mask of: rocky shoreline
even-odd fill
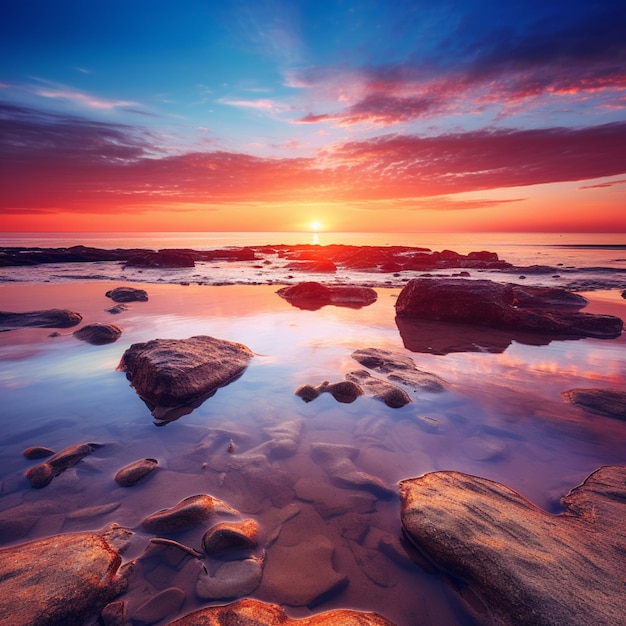
[[[216,488],[228,483],[270,505],[271,513],[260,503],[256,514],[208,492],[195,493],[126,525],[123,517],[132,517],[132,498],[71,512],[65,519],[108,519],[108,525],[97,530],[61,533],[17,545],[44,511],[24,502],[0,511],[0,538],[10,546],[0,549],[0,616],[7,625],[91,624],[96,617],[105,626],[166,623],[181,626],[227,623],[317,625],[331,624],[392,626],[393,622],[380,613],[342,608],[318,612],[317,607],[341,594],[351,581],[337,564],[335,545],[321,532],[302,541],[289,534],[286,523],[311,505],[327,524],[335,523],[362,575],[384,592],[395,585],[385,559],[444,576],[478,624],[620,623],[621,570],[626,539],[622,521],[626,515],[626,468],[618,466],[600,468],[562,499],[563,513],[549,515],[506,486],[477,476],[444,470],[390,484],[368,469],[359,447],[344,443],[308,442],[304,453],[318,479],[295,478],[275,465],[302,451],[305,426],[302,420],[276,419],[264,425],[264,441],[252,446],[237,428],[211,430],[188,454],[216,474]],[[587,300],[567,290],[458,278],[420,277],[407,281],[394,308],[401,324],[438,322],[453,331],[459,324],[476,334],[486,327],[551,339],[567,340],[588,337],[607,342],[623,334],[623,321],[615,316],[584,313]],[[197,409],[221,387],[236,383],[256,355],[246,345],[209,336],[195,336],[185,339],[156,338],[127,347],[118,366],[160,426]],[[382,402],[391,411],[400,411],[420,393],[446,394],[451,386],[445,379],[417,367],[411,357],[370,347],[352,352],[349,357],[363,369],[349,370],[342,381],[306,381],[293,392],[307,404],[326,393],[339,403],[350,404],[368,397]],[[399,249],[384,252],[337,246],[322,260],[311,246],[291,247],[289,262],[316,263],[323,261],[395,273],[436,262],[437,267],[508,269],[492,252],[461,255]],[[26,459],[36,461],[23,475],[37,492],[49,488],[82,463],[106,451],[107,444],[81,441],[55,453],[44,441],[23,451]],[[276,295],[298,308],[313,312],[323,306],[361,308],[376,302],[375,290],[308,282],[278,291]],[[563,403],[575,403],[581,410],[623,421],[626,394],[614,389],[563,389]],[[82,314],[71,311],[0,312],[1,329],[73,327],[82,324]],[[111,483],[130,492],[160,479],[164,472],[157,458],[139,458],[111,472]],[[125,329],[120,325],[85,324],[72,335],[97,347],[119,340]],[[372,521],[378,506],[399,505],[402,536],[377,531]],[[119,262],[136,263],[189,262],[187,251],[151,254],[135,252]],[[147,302],[150,292],[125,287],[105,293],[113,302]],[[385,427],[367,423],[367,437],[384,447]],[[81,248],[49,258],[91,258],[100,253]],[[314,613],[299,619],[288,617],[283,607],[302,607]],[[190,597],[197,603],[220,603],[179,615]],[[438,428],[436,419],[423,427]],[[298,562],[287,566],[295,553]]]

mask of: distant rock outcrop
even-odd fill
[[[402,290],[396,303],[396,314],[402,317],[455,322],[559,336],[580,337],[615,338],[621,334],[624,321],[614,316],[585,313],[577,311],[586,304],[586,299],[562,289],[538,287],[524,287],[514,284],[503,284],[485,280],[420,278],[411,280]]]
[[[158,339],[131,345],[122,356],[118,369],[124,372],[138,394],[150,409],[153,416],[159,420],[170,421],[190,412],[214,393],[218,388],[231,382],[243,373],[253,355],[252,351],[242,344],[205,336],[197,336],[187,339]]]
[[[79,313],[63,309],[51,309],[17,313],[0,311],[0,330],[8,330],[16,328],[29,327],[54,328],[66,328],[74,326],[81,322],[82,317]]]
[[[456,472],[436,472],[400,482],[402,526],[407,537],[437,565],[470,588],[483,604],[479,622],[516,625],[589,624],[596,626],[613,626],[624,621],[623,603],[624,591],[623,577],[626,548],[626,467],[612,466],[599,469],[561,500],[566,510],[558,516],[546,513],[508,487],[485,479]]]

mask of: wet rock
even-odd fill
[[[117,326],[110,324],[105,324],[96,323],[83,326],[72,334],[77,338],[88,343],[95,345],[102,345],[115,342],[122,335],[122,330]]]
[[[106,312],[117,315],[129,309],[128,308],[122,304],[118,304],[105,310]]]
[[[73,444],[62,450],[44,462],[30,468],[25,475],[33,487],[40,488],[45,486],[50,483],[53,478],[77,463],[84,457],[88,455],[101,446],[101,444],[91,443]]]
[[[140,606],[132,615],[132,620],[141,624],[152,624],[161,620],[169,616],[179,612],[184,602],[186,595],[182,589],[175,587],[171,587],[161,591]]]
[[[206,521],[217,514],[236,515],[237,511],[221,500],[205,494],[200,494],[185,498],[172,508],[160,510],[144,518],[141,523],[147,532],[158,533],[171,533],[180,531]]]
[[[108,604],[102,609],[100,617],[103,626],[125,626],[127,619],[127,606],[125,601],[116,601]]]
[[[389,561],[377,550],[367,548],[354,541],[348,541],[349,548],[352,552],[356,562],[363,573],[373,582],[380,587],[389,588],[394,586],[398,583],[392,572]]]
[[[23,451],[23,456],[30,460],[34,460],[48,457],[54,454],[54,450],[50,448],[42,446],[33,446],[28,448]]]
[[[364,393],[362,388],[355,381],[341,381],[333,383],[329,383],[329,381],[324,381],[316,386],[305,384],[296,389],[295,394],[301,398],[306,402],[310,402],[316,398],[322,393],[330,393],[338,402],[345,403],[351,403]]]
[[[51,309],[49,310],[44,310],[16,313],[0,311],[0,329],[10,330],[15,328],[30,327],[53,328],[66,328],[74,326],[80,323],[83,316],[76,312],[62,309]]]
[[[245,624],[251,626],[379,626],[394,626],[392,622],[375,613],[341,609],[334,610],[299,619],[290,618],[281,607],[276,604],[265,603],[254,599],[242,599],[227,605],[206,607],[186,615],[170,623],[169,626],[224,626],[228,624]]]
[[[490,616],[489,622],[517,625],[536,624],[575,624],[614,625],[623,621],[623,560],[626,549],[626,467],[608,466],[598,470],[561,500],[566,511],[559,515],[548,514],[508,487],[488,480],[456,472],[438,472],[400,482],[402,525],[407,536],[436,564],[464,582],[483,602]]]
[[[114,477],[114,481],[119,485],[123,487],[129,487],[137,483],[143,478],[153,472],[158,466],[158,460],[151,458],[143,458],[145,459],[140,459],[118,470]]]
[[[397,316],[468,324],[559,336],[609,338],[616,338],[622,333],[623,321],[615,316],[590,314],[577,311],[582,305],[578,296],[564,290],[538,287],[523,287],[513,284],[502,284],[484,280],[419,278],[409,281],[400,294],[396,303]]]
[[[247,549],[253,549],[257,546],[258,538],[258,524],[252,519],[245,519],[245,520],[234,522],[221,522],[211,527],[202,537],[202,546],[204,551],[209,555],[213,555],[225,551]]]
[[[126,303],[136,301],[148,301],[148,293],[144,290],[131,287],[118,287],[106,292],[105,296],[112,299],[114,302],[121,303]]]
[[[300,271],[318,273],[333,273],[337,271],[337,266],[331,261],[322,259],[315,261],[307,261],[290,263],[284,268],[293,271]]]
[[[71,512],[66,517],[67,520],[81,520],[104,516],[118,509],[120,505],[120,502],[113,502],[111,503],[81,508]]]
[[[97,615],[104,606],[125,590],[126,581],[120,573],[121,557],[114,541],[104,534],[88,532],[57,535],[0,550],[0,615],[7,626],[57,624],[77,625],[85,623],[91,616]]]
[[[40,518],[42,513],[41,508],[30,505],[21,504],[17,506],[2,510],[0,513],[0,543],[6,543],[20,539],[28,534],[31,529]]]
[[[599,388],[583,389],[578,388],[565,391],[560,395],[567,401],[573,403],[593,412],[615,418],[626,420],[626,391]]]
[[[382,498],[390,498],[395,495],[395,491],[380,479],[357,469],[353,462],[359,453],[358,448],[348,445],[325,443],[314,443],[311,447],[311,453],[313,460],[323,468],[335,485],[344,488],[362,489]]]
[[[412,400],[406,391],[393,383],[374,377],[365,370],[356,370],[345,375],[347,379],[362,386],[369,395],[384,402],[388,406],[392,408],[399,408],[412,402]]]
[[[373,513],[376,509],[376,496],[368,493],[356,493],[345,496],[345,492],[339,494],[336,488],[322,481],[304,478],[300,478],[295,485],[296,496],[300,499],[311,503],[322,518],[327,520],[350,512],[358,514],[366,514]]]
[[[253,592],[260,584],[263,574],[263,562],[259,559],[253,557],[244,559],[224,562],[212,576],[206,571],[199,575],[195,590],[196,595],[202,599],[211,600],[239,598]]]
[[[377,348],[368,348],[355,351],[351,356],[363,366],[378,372],[388,374],[388,379],[393,382],[399,382],[414,389],[432,392],[445,391],[446,384],[443,379],[433,374],[417,368],[414,362],[410,357]]]
[[[321,535],[311,537],[305,542],[292,546],[273,546],[267,557],[263,579],[260,590],[263,595],[274,598],[278,602],[292,606],[305,606],[312,607],[345,587],[348,583],[348,578],[334,569],[332,561],[335,548],[329,539]]]
[[[127,259],[124,267],[153,268],[194,268],[195,264],[193,256],[182,251],[162,250],[157,252],[153,251],[145,251],[138,254],[134,255]]]
[[[131,345],[122,356],[118,369],[125,372],[131,384],[150,409],[153,417],[165,421],[179,417],[181,408],[197,406],[216,392],[219,387],[227,385],[243,373],[253,355],[252,351],[242,344],[218,339],[208,336],[197,336],[187,339],[158,339]]]
[[[277,292],[280,296],[298,308],[310,310],[316,310],[326,305],[332,305],[359,308],[369,305],[376,301],[377,297],[376,291],[370,288],[338,285],[328,286],[312,281],[307,281],[292,286],[280,288]]]

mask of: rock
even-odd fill
[[[484,603],[490,619],[482,618],[480,623],[527,624],[593,624],[597,626],[623,623],[623,568],[626,549],[626,467],[608,466],[599,469],[561,500],[566,510],[560,515],[548,514],[508,487],[488,480],[456,472],[437,472],[400,482],[402,526],[409,539],[433,561],[453,576],[463,580]]]
[[[46,486],[56,476],[77,463],[85,456],[89,454],[101,446],[101,444],[91,443],[81,443],[67,447],[56,454],[44,462],[30,468],[25,475],[33,487],[40,488]]]
[[[227,385],[243,373],[253,355],[252,351],[242,344],[218,339],[207,336],[195,336],[188,339],[158,339],[131,345],[123,355],[117,370],[125,371],[128,379],[141,398],[147,404],[155,418],[166,421],[180,417],[182,408],[188,412],[215,393],[219,387]]]
[[[161,591],[140,606],[132,615],[132,620],[141,624],[151,624],[160,621],[168,616],[179,612],[184,602],[186,595],[182,589],[175,587],[171,587]]]
[[[145,251],[128,258],[124,267],[153,268],[192,268],[196,266],[192,255],[180,251],[162,250],[157,252],[153,251]]]
[[[158,460],[151,458],[143,458],[145,459],[140,459],[118,470],[114,477],[114,481],[119,485],[123,487],[130,487],[155,470],[158,465]]]
[[[250,626],[394,626],[392,622],[375,613],[341,609],[334,610],[299,619],[289,618],[282,608],[276,604],[269,604],[253,599],[242,599],[227,605],[206,607],[188,614],[172,622],[167,626],[222,626],[240,624]]]
[[[523,287],[513,284],[501,284],[485,280],[420,278],[409,281],[400,294],[396,303],[396,316],[469,324],[560,336],[579,337],[614,338],[621,334],[624,322],[615,316],[584,313],[575,310],[582,306],[579,299],[565,290],[534,287]]]
[[[582,389],[578,388],[565,391],[561,394],[566,401],[576,404],[595,413],[626,420],[626,391],[611,389],[591,388],[593,389]]]
[[[48,457],[54,454],[54,450],[47,447],[41,446],[35,446],[27,448],[23,452],[23,456],[30,460],[34,460]]]
[[[76,338],[94,345],[102,345],[115,342],[122,335],[122,330],[117,326],[110,324],[105,324],[96,323],[83,326],[72,333]]]
[[[358,384],[353,381],[340,381],[335,383],[331,383],[325,381],[314,387],[308,384],[300,386],[296,391],[295,394],[300,397],[306,402],[309,402],[316,398],[322,393],[330,393],[338,402],[345,403],[351,403],[358,397],[364,393],[362,388]]]
[[[407,385],[420,390],[432,392],[440,392],[445,390],[446,384],[444,380],[433,374],[417,368],[413,360],[409,357],[378,348],[368,348],[355,351],[351,356],[363,366],[381,373],[387,373],[389,380]]]
[[[115,601],[108,604],[102,609],[100,617],[103,626],[125,626],[127,619],[127,606],[125,601]]]
[[[250,594],[259,586],[263,575],[262,560],[252,557],[240,560],[228,561],[221,565],[213,575],[205,571],[198,578],[195,591],[197,596],[206,600],[228,599],[237,598]]]
[[[395,495],[395,491],[380,479],[357,469],[352,461],[359,455],[359,449],[348,445],[325,443],[314,443],[311,447],[311,453],[313,460],[323,468],[335,485],[344,488],[362,489],[382,498],[390,498]]]
[[[412,400],[406,391],[391,382],[385,381],[372,376],[365,370],[356,370],[345,375],[347,379],[362,386],[368,394],[377,399],[381,400],[388,406],[392,408],[399,408],[412,402]]]
[[[72,511],[66,515],[66,519],[71,520],[80,520],[89,519],[106,515],[118,509],[120,505],[120,502],[113,502],[111,503],[87,507],[82,508]]]
[[[0,613],[2,623],[7,626],[64,624],[79,626],[95,615],[109,602],[125,590],[126,580],[120,574],[121,557],[112,540],[104,534],[86,532],[57,535],[0,550]]]
[[[148,293],[144,290],[131,287],[118,287],[106,292],[106,297],[111,298],[114,302],[125,303],[136,301],[148,301]]]
[[[306,606],[310,608],[342,589],[349,583],[347,577],[337,572],[332,565],[334,546],[326,536],[318,535],[308,538],[306,542],[286,547],[274,545],[268,554],[262,584],[260,590],[263,595],[274,598],[278,602],[292,606]]]
[[[331,261],[322,259],[315,261],[293,262],[284,267],[291,271],[300,271],[318,273],[335,273],[338,267]]]
[[[113,314],[119,314],[127,310],[129,308],[122,304],[118,304],[114,306],[104,310],[107,312]]]
[[[359,308],[369,305],[376,301],[377,297],[376,291],[370,288],[337,285],[333,286],[328,286],[312,281],[307,281],[291,286],[282,288],[277,291],[278,295],[285,299],[298,308],[310,310],[316,310],[326,305],[332,305]]]
[[[252,519],[245,519],[245,520],[234,522],[221,522],[211,527],[202,537],[202,546],[207,555],[211,555],[230,550],[253,549],[257,546],[258,538],[258,524]]]
[[[72,311],[61,309],[51,309],[18,313],[6,312],[0,311],[0,329],[10,329],[26,327],[57,328],[66,328],[74,326],[81,322],[82,316],[78,313]]]
[[[160,510],[144,518],[140,524],[149,532],[157,534],[178,532],[205,521],[218,514],[236,515],[237,511],[221,500],[205,494],[200,494],[185,498],[172,508]]]
[[[31,529],[41,517],[42,510],[38,507],[21,504],[16,506],[0,511],[0,543],[6,543],[20,539],[28,534]]]

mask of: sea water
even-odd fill
[[[626,463],[626,421],[587,412],[564,401],[561,392],[573,388],[624,388],[626,381],[626,335],[615,339],[546,340],[498,331],[484,332],[437,323],[404,326],[396,322],[394,304],[403,284],[376,287],[377,302],[359,309],[327,306],[315,311],[298,309],[276,295],[277,284],[218,286],[151,276],[133,285],[148,290],[149,301],[132,303],[118,316],[106,311],[112,304],[104,293],[128,280],[90,279],[93,268],[75,268],[76,278],[36,280],[36,268],[2,268],[1,310],[73,309],[83,314],[83,323],[102,322],[117,324],[124,332],[116,343],[95,347],[77,340],[69,329],[52,338],[50,329],[21,329],[0,333],[1,458],[0,518],[37,510],[41,515],[20,536],[0,537],[4,546],[59,533],[98,529],[113,521],[134,529],[143,543],[151,536],[140,527],[143,517],[197,493],[208,493],[225,501],[267,529],[280,511],[293,504],[299,513],[286,522],[276,542],[286,571],[298,572],[298,551],[321,535],[333,544],[332,568],[348,578],[348,586],[312,607],[285,606],[289,614],[298,617],[338,607],[377,611],[400,626],[473,623],[466,606],[441,575],[405,561],[400,563],[379,550],[382,539],[401,536],[398,499],[374,499],[365,513],[340,509],[354,496],[369,498],[369,493],[335,486],[310,453],[315,443],[340,443],[356,447],[355,467],[394,486],[400,480],[434,471],[460,471],[505,483],[548,512],[561,512],[560,498],[599,466]],[[155,338],[183,338],[202,334],[244,343],[256,354],[244,374],[184,417],[159,427],[117,366],[126,347]],[[350,404],[337,403],[328,393],[307,404],[293,393],[299,385],[342,380],[348,372],[362,368],[351,356],[355,350],[372,346],[412,358],[417,366],[446,380],[445,392],[406,389],[413,402],[396,410],[367,395]],[[511,237],[510,242],[448,240],[419,237],[401,244],[468,252],[479,248],[497,251],[501,258],[523,265],[537,264],[539,255],[580,268],[604,268],[595,278],[620,277],[624,262],[623,237],[571,237],[565,245],[603,244],[602,248],[556,248],[555,239],[523,243]],[[291,242],[257,235],[230,235],[220,244],[192,233],[172,239],[144,236],[74,239],[68,234],[45,240],[45,248],[81,244],[99,247],[192,248]],[[21,456],[27,446],[44,445],[57,450],[82,441],[105,444],[40,490],[32,489],[23,474],[34,463]],[[265,475],[245,474],[245,455],[267,441],[273,425],[291,422],[302,427],[295,452],[281,458],[268,457]],[[121,466],[144,457],[157,458],[160,467],[151,477],[129,489],[119,488],[111,478]],[[626,316],[622,287],[585,292],[589,312]],[[356,522],[363,531],[359,544],[377,568],[376,581],[358,559],[350,529]],[[198,550],[204,527],[171,536]],[[189,588],[180,614],[205,605]],[[269,593],[263,582],[250,596],[281,604],[281,597]],[[114,511],[90,516],[75,514],[105,504],[118,504]],[[229,438],[234,441],[233,464],[220,466]],[[231,433],[221,447],[208,446],[218,432]],[[137,595],[128,594],[130,613],[137,608]],[[265,555],[268,564],[279,552],[270,546]],[[534,277],[506,276],[534,284]],[[159,591],[146,582],[146,597]],[[141,554],[137,546],[125,559]]]

